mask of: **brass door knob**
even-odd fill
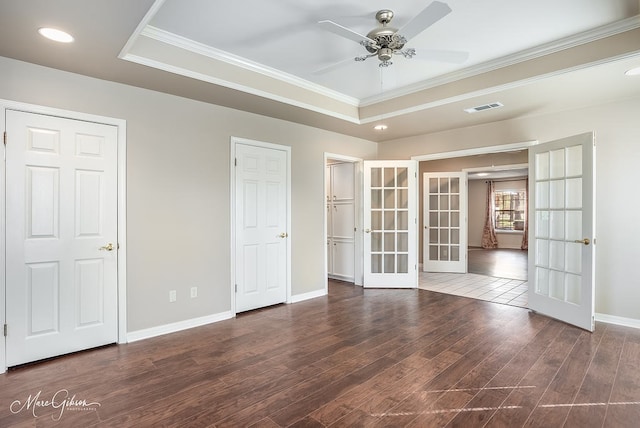
[[[288,233],[284,232],[278,235],[279,238],[284,238],[288,237]]]
[[[577,243],[581,243],[585,245],[589,245],[590,244],[590,240],[587,238],[585,238],[581,240],[576,240],[573,242]]]
[[[100,251],[113,251],[114,249],[114,247],[112,243],[108,243],[108,244],[99,248]]]

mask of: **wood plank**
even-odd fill
[[[573,403],[576,395],[603,336],[605,328],[597,328],[594,333],[582,331],[575,344],[541,398],[537,406],[523,426],[538,426],[542,423],[547,426],[562,426],[571,408],[562,405]]]

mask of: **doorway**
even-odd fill
[[[528,164],[527,149],[532,143],[527,142],[506,147],[497,147],[440,154],[420,157],[420,175],[433,174],[444,174],[448,171],[463,171],[466,175],[468,191],[468,214],[465,223],[468,234],[468,241],[465,270],[462,274],[446,273],[420,272],[420,288],[484,300],[493,301],[523,307],[527,307],[527,252],[520,250],[523,234],[523,230],[502,230],[498,238],[504,248],[493,250],[485,250],[481,248],[481,239],[486,216],[487,192],[487,179],[500,180],[522,179],[527,173]],[[424,228],[428,219],[423,214],[419,218],[424,219],[420,229],[421,233],[432,232]],[[512,254],[515,260],[511,263],[502,256]],[[526,187],[523,180],[520,187]],[[424,212],[426,201],[421,208]],[[505,181],[505,185],[511,184]]]
[[[328,283],[329,279],[361,286],[363,282],[362,265],[362,233],[360,225],[362,224],[361,204],[362,182],[362,159],[331,153],[324,153],[324,176],[325,188],[324,192],[325,208],[324,212],[325,220],[325,229],[324,233],[326,245],[325,258],[325,270],[326,276],[325,292],[328,292]]]
[[[467,169],[469,180],[469,216],[468,227],[470,236],[468,272],[509,279],[526,280],[528,267],[527,252],[528,244],[525,238],[527,214],[527,182],[529,173],[527,164],[500,165],[496,163],[492,167]],[[482,248],[482,237],[485,230],[487,217],[491,218],[497,244],[497,248]],[[488,190],[493,188],[493,192],[489,198]],[[491,210],[487,208],[490,198]],[[526,150],[521,153],[526,157]]]

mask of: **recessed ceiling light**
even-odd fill
[[[384,124],[380,124],[378,125],[377,125],[373,128],[377,131],[383,131],[389,128],[388,127],[388,126]]]
[[[635,67],[625,72],[625,75],[629,76],[633,76],[640,75],[640,67]]]
[[[37,30],[42,36],[51,40],[63,43],[69,43],[74,41],[74,38],[69,34],[61,30],[56,29],[52,28],[44,27]]]

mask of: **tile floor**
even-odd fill
[[[528,308],[528,282],[521,280],[494,277],[476,274],[436,273],[429,273],[421,272],[419,275],[419,288],[431,291],[439,292],[515,306]]]

